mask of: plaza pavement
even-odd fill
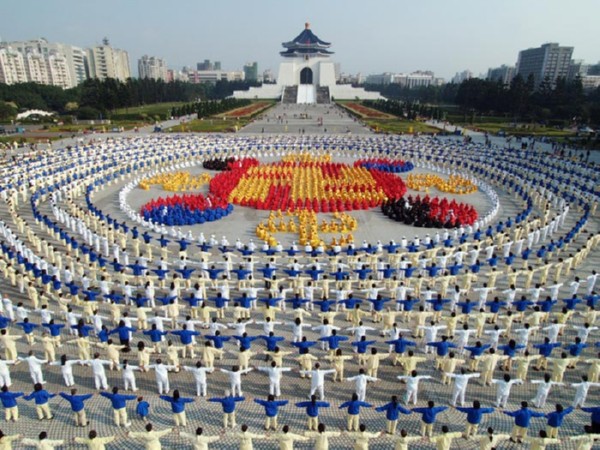
[[[19,400],[21,419],[15,423],[1,423],[0,428],[6,434],[21,433],[32,438],[45,429],[51,439],[70,439],[76,436],[86,436],[89,429],[96,429],[99,436],[117,435],[118,439],[107,447],[111,449],[142,449],[143,445],[126,437],[126,430],[115,427],[112,420],[112,411],[108,400],[97,396],[85,403],[91,425],[85,428],[75,428],[72,424],[72,415],[67,403],[57,398],[49,401],[56,417],[51,421],[37,421],[33,403]],[[255,371],[242,379],[246,401],[237,407],[237,424],[248,423],[252,432],[261,433],[264,422],[263,408],[253,402],[252,398],[265,398],[268,391],[266,375]],[[289,424],[292,432],[301,433],[306,429],[306,417],[303,410],[295,407],[293,403],[304,400],[309,391],[309,381],[293,373],[283,375],[282,398],[290,400],[290,404],[280,409],[279,425]],[[187,407],[188,426],[184,430],[192,434],[197,426],[202,426],[206,435],[222,434],[222,416],[220,405],[200,399]],[[355,234],[357,242],[362,238],[369,240],[381,236],[417,235],[410,227],[388,221],[377,211],[372,213],[359,212],[359,230]],[[328,378],[325,389],[326,395],[332,406],[321,411],[320,420],[332,431],[345,427],[346,413],[336,407],[351,397],[354,386],[351,382],[333,383]],[[150,420],[157,430],[172,426],[173,422],[168,403],[158,400],[154,373],[137,374],[138,391],[151,405]],[[384,360],[379,373],[381,380],[367,387],[367,400],[376,406],[386,403],[392,394],[403,395],[406,387],[394,380],[400,369],[391,366],[389,360]],[[428,399],[447,406],[453,386],[442,386],[430,360],[419,369],[420,374],[433,376],[434,380],[422,383],[418,406],[424,406]],[[244,211],[225,227],[223,220],[218,223],[215,233],[226,233],[232,242],[237,232],[246,243],[252,232],[252,228],[264,212]],[[561,437],[577,435],[583,431],[583,425],[589,423],[589,415],[578,410],[567,417],[560,433]],[[479,398],[484,406],[493,405],[496,389],[483,386],[476,380],[469,383],[467,403]],[[497,433],[509,433],[513,423],[511,418],[497,412],[486,416],[480,428],[480,434],[489,426],[494,427]],[[11,368],[13,383],[11,391],[31,392],[31,384],[26,363]],[[451,408],[439,416],[435,432],[445,423],[453,431],[464,431],[465,415]],[[183,372],[170,375],[171,389],[179,388],[183,396],[193,396],[195,391],[193,377]],[[361,411],[361,420],[371,432],[384,430],[386,417],[370,408]],[[118,216],[117,185],[96,196],[98,206]],[[531,400],[535,394],[535,385],[514,386],[507,410],[518,409],[520,400]],[[224,373],[216,372],[208,376],[208,397],[221,396],[229,384]],[[76,366],[74,372],[80,394],[95,392],[90,369]],[[570,404],[574,396],[574,388],[554,389],[543,411],[550,412],[555,403]],[[45,370],[47,383],[45,387],[51,392],[68,392],[57,367]],[[411,435],[419,434],[420,415],[402,416],[397,429],[406,428]],[[565,281],[579,275],[583,277],[600,264],[600,256],[596,252]],[[502,207],[497,219],[515,215],[516,209],[513,199],[499,191]],[[216,363],[216,367],[230,368],[237,361],[234,344],[227,343],[225,359]],[[175,432],[162,439],[164,449],[179,447],[190,448]],[[28,299],[5,282],[0,290],[16,303],[22,299],[28,305]],[[238,448],[229,431],[211,448],[220,449]],[[370,448],[380,450],[393,448],[390,437],[383,436],[371,441]],[[129,431],[142,431],[144,423],[134,415],[135,402],[129,402],[128,411],[133,423]],[[351,448],[351,441],[347,436],[331,439],[330,449]],[[38,234],[43,232],[33,220],[28,205],[24,202],[19,210]],[[576,382],[588,365],[580,364],[578,370],[566,372],[565,382]],[[254,446],[258,449],[274,449],[279,447],[274,440],[256,440]],[[598,405],[600,394],[599,388],[591,388],[587,405]],[[452,448],[475,449],[475,442],[457,439]],[[109,385],[122,385],[121,373],[108,371]],[[545,427],[545,419],[533,419],[530,436]],[[346,377],[359,373],[356,360],[346,363]],[[66,353],[74,357],[77,353],[74,344],[65,344],[56,354]],[[597,217],[587,222],[586,231],[598,232],[600,224]],[[497,449],[522,449],[526,446],[503,442]],[[279,326],[276,333],[291,339],[290,327]],[[409,448],[422,449],[434,448],[432,444],[422,441]],[[0,208],[0,220],[10,220],[4,204]],[[18,342],[19,355],[24,355],[29,348],[24,342]],[[573,449],[573,444],[566,442],[550,449]],[[286,366],[298,367],[291,355],[284,360]],[[310,443],[297,443],[298,450],[312,448]],[[258,333],[260,329],[257,325],[249,325],[250,334]],[[529,379],[541,378],[541,374],[530,370]],[[562,341],[571,342],[574,334],[571,330]],[[290,309],[277,320],[290,320]],[[262,356],[253,360],[255,365],[265,365]],[[348,326],[341,315],[335,325]],[[573,224],[574,214],[569,216],[565,229]],[[61,448],[84,448],[71,443]],[[388,346],[380,343],[376,347],[385,352]],[[101,305],[101,314],[109,315],[105,305]],[[323,357],[322,350],[313,350],[316,356]],[[316,333],[308,331],[308,338],[317,338]],[[311,324],[318,324],[314,316],[307,320]],[[184,365],[190,365],[195,361],[183,359]],[[255,348],[264,350],[263,343],[258,343]],[[592,344],[599,337],[596,333],[591,339]],[[344,346],[344,353],[350,353],[349,346]],[[282,346],[286,351],[291,349],[287,343]],[[24,447],[17,443],[12,447],[19,449]],[[501,279],[499,289],[506,287]],[[533,343],[541,341],[538,334]],[[577,243],[584,242],[581,234]],[[138,196],[136,203],[145,200]],[[496,370],[496,378],[503,372]],[[35,348],[39,357],[42,350]],[[20,328],[11,331],[20,334]],[[582,321],[576,318],[574,324]],[[380,341],[378,334],[372,334]]]

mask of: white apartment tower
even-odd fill
[[[47,84],[51,84],[67,88],[75,87],[88,78],[86,64],[86,54],[83,48],[61,43],[50,43],[45,39],[41,38],[39,39],[24,41],[16,41],[0,43],[0,47],[5,48],[10,48],[22,54],[25,59],[25,64],[29,60],[33,66],[28,69],[33,75],[28,81],[41,82],[40,79],[47,78]],[[40,57],[45,61],[47,76],[42,75],[43,68],[35,67]],[[65,74],[65,69],[68,74]]]
[[[9,85],[19,83],[23,83],[28,81],[24,58],[21,53],[9,47],[0,48],[0,83],[4,83]]]
[[[101,79],[112,78],[124,81],[131,76],[128,53],[124,50],[116,49],[110,46],[108,39],[105,38],[102,45],[97,46],[87,50],[88,56],[89,74],[91,78],[96,78]]]
[[[145,55],[138,60],[138,75],[140,79],[148,78],[151,79],[160,79],[167,82],[167,65],[163,59],[151,56]]]

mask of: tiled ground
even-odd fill
[[[116,428],[112,421],[112,411],[107,400],[97,395],[85,404],[91,424],[89,428],[74,428],[68,403],[58,398],[51,400],[51,406],[56,415],[54,420],[41,422],[37,420],[32,402],[19,401],[21,419],[16,423],[2,423],[0,427],[5,434],[21,433],[30,437],[36,436],[41,430],[47,430],[51,439],[62,438],[69,440],[76,436],[84,436],[90,428],[95,428],[100,436],[116,434],[118,439],[107,447],[111,449],[121,448],[140,449],[143,445],[128,438],[125,430]],[[237,409],[237,424],[247,423],[253,432],[261,433],[264,420],[263,409],[251,399],[267,397],[268,385],[266,376],[255,371],[243,378],[243,386],[246,399]],[[290,404],[280,410],[279,425],[288,424],[295,433],[305,430],[306,417],[303,411],[292,404],[307,397],[310,382],[295,371],[284,375],[281,398],[290,400]],[[200,398],[187,407],[188,424],[184,431],[191,432],[201,425],[209,435],[222,433],[222,416],[220,406]],[[328,380],[326,384],[326,396],[332,407],[323,410],[319,419],[331,430],[344,428],[347,414],[338,408],[339,404],[349,399],[353,391],[353,382],[333,383]],[[174,426],[168,404],[158,399],[153,372],[137,375],[139,392],[151,405],[150,419],[157,429]],[[405,387],[395,379],[400,370],[385,359],[379,373],[380,381],[369,385],[366,400],[378,407],[388,401],[391,395],[403,395]],[[429,399],[440,405],[448,405],[452,387],[441,385],[439,374],[433,368],[433,359],[419,366],[419,373],[430,375],[435,379],[422,383],[418,406],[424,406]],[[566,418],[560,437],[574,436],[583,432],[583,425],[589,423],[589,415],[577,410]],[[493,405],[496,389],[482,386],[476,381],[469,384],[467,401],[480,400],[484,406]],[[497,411],[484,419],[479,431],[491,426],[499,433],[509,433],[512,426],[511,418]],[[452,431],[464,429],[465,415],[450,408],[440,415],[435,430],[439,431],[442,425],[448,425]],[[31,392],[31,384],[26,364],[21,364],[11,369],[13,381],[12,391]],[[178,388],[184,396],[194,396],[195,390],[193,377],[184,371],[170,375],[172,389]],[[522,400],[531,400],[535,394],[535,386],[529,383],[514,387],[507,410],[516,410]],[[575,390],[568,386],[552,391],[544,411],[550,413],[555,403],[571,404]],[[382,431],[385,426],[385,415],[366,408],[360,418],[370,431]],[[95,392],[90,368],[75,367],[75,377],[80,393]],[[208,377],[209,396],[221,396],[229,384],[224,373],[216,372]],[[67,392],[57,366],[45,370],[47,381],[46,388],[51,392]],[[391,222],[386,223],[378,217],[381,228],[389,236],[412,235],[413,230]],[[411,435],[419,433],[420,417],[415,414],[401,417],[398,429],[405,428]],[[95,199],[102,208],[117,214],[115,188]],[[600,263],[597,251],[569,277],[585,276]],[[237,361],[235,345],[227,343],[225,357],[217,363],[217,368],[229,368]],[[517,207],[512,199],[502,194],[502,210],[499,217],[514,216]],[[237,448],[237,444],[228,430],[213,447],[223,449]],[[184,445],[183,441],[175,431],[163,439],[163,449]],[[386,435],[371,441],[371,449],[388,449],[392,447],[392,440]],[[576,382],[587,369],[587,364],[579,364],[578,369],[566,373],[566,383]],[[145,423],[135,417],[133,401],[127,409],[133,422],[130,431],[141,431]],[[6,283],[2,288],[2,293],[11,297],[14,303],[26,298]],[[360,212],[358,218],[367,239],[371,237],[368,221],[372,219],[368,213]],[[348,436],[332,439],[330,448],[351,448],[351,441]],[[287,337],[282,349],[294,351],[289,345],[290,327],[277,326],[277,334]],[[600,388],[592,387],[588,397],[588,405],[598,405],[600,401]],[[255,449],[276,449],[278,444],[272,440],[256,440]],[[123,385],[120,373],[108,370],[109,385]],[[232,226],[243,235],[248,236],[249,223],[240,220]],[[458,439],[452,448],[476,448],[475,442]],[[66,344],[56,353],[76,356],[74,344]],[[354,360],[346,364],[346,377],[358,373],[358,366]],[[530,435],[545,427],[545,419],[534,419]],[[372,337],[378,340],[377,348],[381,351],[388,351],[379,333],[372,333]],[[587,227],[588,231],[598,232],[598,218],[593,218]],[[293,354],[285,358],[285,365],[297,369]],[[433,448],[426,440],[414,444],[411,448]],[[506,442],[497,447],[504,449],[525,447]],[[19,352],[23,356],[30,348],[23,342],[19,342]],[[570,329],[561,342],[571,342],[575,333]],[[565,441],[553,448],[575,448],[571,443]],[[263,357],[256,357],[253,362],[257,366],[266,364]],[[249,333],[258,333],[261,329],[256,325],[249,325]],[[290,310],[277,318],[283,321],[291,318]],[[335,325],[349,327],[341,315]],[[30,221],[31,215],[22,204],[22,214]],[[541,374],[530,370],[530,379],[540,378]],[[311,443],[299,443],[296,448],[311,448]],[[321,358],[325,353],[318,349],[310,352]],[[598,340],[599,334],[596,330],[590,339],[592,343]],[[307,331],[308,338],[317,338],[316,332]],[[588,348],[584,355],[593,357],[594,351]],[[577,315],[572,323],[580,325],[581,319]],[[345,353],[351,352],[347,343],[342,346]],[[65,448],[82,448],[70,442]],[[312,324],[318,324],[315,316],[307,320]],[[542,339],[539,334],[530,343],[537,343]],[[254,345],[258,350],[264,350],[263,343]],[[505,280],[499,280],[499,287],[504,288]],[[1,217],[6,220],[6,212],[2,208]],[[12,333],[17,334],[21,331],[13,326]],[[571,226],[574,215],[568,221],[567,226]],[[195,361],[183,360],[187,366]],[[502,372],[497,370],[496,377],[502,376]],[[40,356],[42,349],[34,348]],[[482,274],[479,283],[486,279]],[[135,335],[134,342],[142,337]],[[21,448],[18,443],[13,448]]]

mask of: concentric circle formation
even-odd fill
[[[57,342],[67,361],[88,360],[95,351],[118,367],[118,345],[111,346],[109,338],[131,344],[126,357],[142,369],[135,372],[140,393],[150,405],[150,417],[160,431],[175,419],[168,404],[156,394],[155,360],[187,368],[170,373],[171,388],[180,390],[183,399],[200,393],[195,370],[213,362],[217,370],[207,376],[209,402],[199,398],[187,406],[188,423],[163,438],[168,449],[183,445],[182,436],[201,426],[207,436],[218,436],[222,448],[239,448],[236,434],[223,432],[219,397],[230,385],[228,369],[241,363],[239,346],[282,350],[269,353],[285,368],[318,361],[328,370],[347,357],[346,374],[353,376],[365,367],[378,378],[367,386],[367,400],[377,407],[408,391],[396,378],[411,365],[427,378],[415,402],[420,408],[432,400],[439,406],[458,401],[455,385],[446,385],[436,364],[458,375],[457,359],[424,350],[452,344],[473,354],[468,366],[478,372],[477,359],[492,353],[474,343],[492,335],[499,353],[510,355],[503,371],[491,369],[484,376],[522,378],[527,380],[514,388],[506,407],[488,412],[480,430],[492,425],[496,433],[508,434],[514,422],[505,413],[532,399],[543,375],[526,369],[542,349],[580,355],[577,368],[564,371],[564,383],[580,387],[582,373],[597,377],[597,329],[583,325],[596,321],[599,298],[594,287],[600,239],[597,213],[599,174],[596,168],[522,149],[503,149],[425,137],[369,136],[277,137],[171,136],[152,135],[109,139],[44,155],[24,154],[0,168],[0,272],[3,276],[1,325],[3,346],[24,358],[31,349],[39,357]],[[20,397],[21,419],[1,426],[6,436],[27,432],[29,438],[43,431],[66,440],[88,433],[72,425],[72,411],[52,399],[54,421],[36,421],[35,410]],[[263,426],[264,409],[255,402],[268,396],[267,365],[259,358],[250,359],[254,348],[243,355],[250,366],[261,367],[242,378],[247,400],[237,404],[238,417],[254,431]],[[65,366],[43,365],[48,392],[68,391],[73,384],[83,396],[103,386],[87,365],[71,365],[74,381],[65,376]],[[308,394],[311,383],[295,370],[283,375],[281,421],[299,432],[306,411],[293,405]],[[137,448],[124,428],[112,424],[111,401],[95,394],[85,401],[91,426],[102,436],[116,435],[121,448]],[[331,430],[346,424],[345,410],[339,408],[355,391],[354,383],[331,383],[329,376],[324,390],[332,407],[321,409],[320,420]],[[168,174],[205,172],[212,178],[177,177],[171,189],[194,188],[166,198],[159,188],[140,189],[143,179],[168,180]],[[575,408],[565,420],[560,439],[580,438],[590,419],[587,408]],[[496,401],[496,386],[470,381],[465,406],[477,398],[486,409]],[[339,343],[342,359],[335,359],[318,344],[325,319],[342,328],[330,344]],[[571,405],[578,388],[552,389],[546,406],[534,404],[536,412],[550,413],[556,404]],[[450,408],[438,415],[435,433],[445,424],[455,432],[466,423],[462,410]],[[26,363],[5,368],[13,373],[11,392],[31,391]],[[360,420],[373,432],[383,429],[386,417],[380,408],[363,408]],[[375,242],[354,243],[349,235],[356,228],[376,229],[376,220],[382,220],[390,234],[373,232]],[[407,187],[394,161],[411,161],[412,173],[432,175],[414,179],[420,193]],[[421,415],[402,415],[401,426],[412,436],[419,434]],[[107,370],[108,385],[127,389],[124,371]],[[304,245],[280,245],[278,233],[296,231]],[[427,320],[443,324],[450,340],[431,337],[437,326],[417,326]],[[208,324],[194,345],[188,325]],[[393,448],[394,437],[381,435],[376,447]],[[436,197],[423,191],[434,182],[446,192]],[[334,245],[322,246],[319,234],[336,234]],[[530,435],[546,427],[546,419],[534,419]],[[171,336],[175,345],[164,346],[158,324]],[[335,448],[350,447],[348,435],[336,437]],[[428,226],[426,232],[408,240],[401,234]],[[591,385],[588,404],[597,408],[597,387]],[[239,234],[223,236],[229,223],[237,222]],[[130,429],[141,432],[146,422],[135,419]],[[251,242],[253,228],[259,228],[262,243]],[[476,197],[484,198],[475,211],[466,205]],[[356,327],[352,336],[343,311]],[[464,448],[474,448],[474,440],[464,440]],[[212,362],[219,350],[223,346],[223,358]],[[197,225],[187,223],[189,216],[197,216]],[[410,344],[419,358],[406,354]],[[38,329],[19,339],[34,324]],[[297,356],[298,347],[309,356]],[[133,401],[126,406],[133,416]]]

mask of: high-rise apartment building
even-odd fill
[[[573,51],[573,47],[562,47],[557,43],[548,43],[536,48],[532,48],[520,51],[517,62],[516,73],[526,79],[531,75],[533,76],[536,88],[547,78],[554,84],[559,77],[567,78],[569,74],[569,69]]]
[[[258,80],[258,66],[257,62],[252,62],[254,63],[248,63],[244,65],[243,69],[244,73],[244,77],[246,81],[250,81],[254,82]]]
[[[23,83],[28,81],[24,58],[23,54],[10,47],[0,48],[0,83],[10,84]]]
[[[506,85],[510,84],[515,75],[515,67],[513,66],[502,65],[502,66],[496,68],[492,68],[488,69],[488,71],[486,79],[492,81],[499,81]]]
[[[37,40],[4,42],[0,43],[0,47],[6,50],[16,58],[12,67],[16,71],[9,75],[4,75],[3,79],[18,80],[13,82],[34,82],[59,86],[63,88],[72,88],[87,78],[85,51],[81,48],[59,43],[50,43],[44,39],[36,39]],[[20,79],[20,64],[17,60],[22,59],[25,76],[25,80]],[[15,57],[19,53],[22,57]],[[6,66],[1,70],[6,70]]]
[[[146,78],[167,81],[167,65],[163,59],[151,56],[145,55],[138,60],[138,75],[140,79]]]
[[[114,48],[110,46],[108,39],[105,38],[102,45],[97,46],[87,50],[88,54],[89,74],[91,78],[96,78],[101,79],[112,78],[124,81],[131,76],[128,53],[126,51]]]

